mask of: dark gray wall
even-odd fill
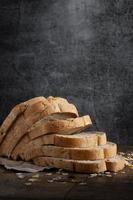
[[[95,129],[106,131],[109,139],[118,143],[125,144],[133,144],[133,47],[133,0],[0,0],[0,118],[1,122],[13,106],[23,100],[40,95],[48,96],[49,95],[66,97],[72,102],[76,104],[81,114],[91,114]]]

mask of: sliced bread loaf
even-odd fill
[[[77,148],[83,147],[81,148],[86,147],[94,147],[98,145],[102,145],[106,144],[107,140],[106,142],[106,134],[102,132],[91,132],[87,131],[89,132],[82,132],[78,134],[68,135],[62,135],[56,134],[54,139],[54,143],[56,146],[67,147],[79,147]]]
[[[46,166],[58,168],[64,169],[70,171],[82,173],[97,173],[106,171],[106,165],[105,160],[89,161],[84,160],[86,161],[73,160],[57,158],[49,157],[38,157],[33,160],[36,165],[42,166]]]
[[[50,157],[63,158],[67,159],[80,160],[96,160],[113,157],[116,156],[116,144],[112,143],[107,143],[106,145],[89,148],[76,148],[62,147],[49,145],[39,146],[35,146],[30,149],[26,151],[21,152],[20,157],[24,160],[28,161],[33,159],[37,157],[43,156]],[[107,153],[108,151],[108,155]]]

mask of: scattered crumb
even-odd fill
[[[53,174],[51,173],[46,173],[45,175],[51,176]]]
[[[51,183],[55,181],[51,179],[52,180],[47,180],[47,182]]]
[[[99,174],[93,173],[95,174],[90,174],[90,177],[95,177]]]
[[[98,173],[98,176],[105,176],[105,174],[103,173]]]
[[[79,183],[79,185],[87,185],[87,183],[86,182],[83,182]]]
[[[112,177],[112,175],[110,174],[105,175],[108,177]]]
[[[78,180],[74,179],[71,180],[72,183],[75,183],[80,182]]]
[[[22,173],[16,173],[17,177],[21,179],[22,179],[26,176]]]
[[[65,184],[68,182],[63,181],[60,183]]]
[[[53,180],[56,181],[61,180],[63,178],[60,176],[56,177],[54,177]]]
[[[117,175],[117,173],[115,172],[111,173],[114,175]]]
[[[123,152],[119,152],[120,155],[125,155],[125,153]]]
[[[28,186],[33,184],[29,182],[28,182],[24,184]]]
[[[31,179],[27,179],[29,180],[27,181],[34,182],[39,180],[34,178],[29,178]]]
[[[120,173],[125,174],[126,172],[125,171],[121,171]]]
[[[61,174],[61,173],[63,170],[64,169],[60,169],[55,173],[57,174]]]
[[[31,177],[33,178],[39,178],[39,174],[36,174]]]
[[[106,172],[104,173],[108,175],[111,174],[111,172],[107,172],[109,171]]]
[[[67,173],[63,173],[61,174],[67,176],[69,174]]]

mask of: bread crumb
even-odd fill
[[[39,178],[39,174],[36,174],[31,177],[33,178]]]
[[[95,174],[90,174],[90,177],[95,177],[99,174],[93,173]]]
[[[52,180],[47,180],[47,182],[52,183],[55,181],[51,179]]]
[[[87,183],[86,182],[83,182],[79,183],[79,185],[87,185]]]
[[[33,184],[28,182],[24,184],[28,186],[31,185]]]
[[[108,177],[112,177],[112,175],[110,174],[105,175]]]

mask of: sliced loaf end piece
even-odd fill
[[[111,158],[106,160],[106,164],[107,170],[113,172],[117,172],[123,169],[124,169],[125,165],[125,159],[121,156],[117,156],[113,158]]]

